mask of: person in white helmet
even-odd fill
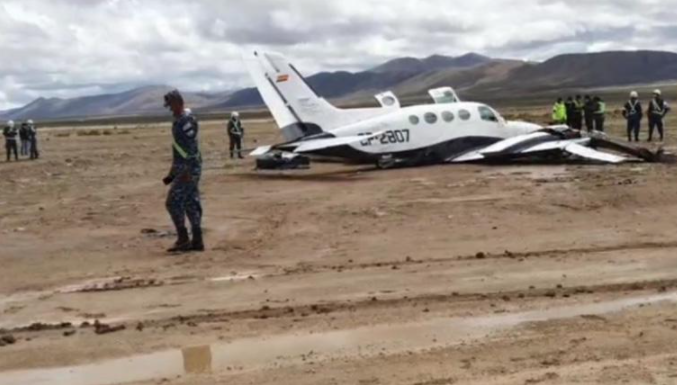
[[[661,143],[664,139],[664,119],[670,110],[668,103],[664,101],[661,91],[657,89],[653,94],[654,98],[650,103],[647,112],[649,124],[649,132],[648,141],[652,142],[654,130],[658,129]]]
[[[623,115],[627,122],[627,129],[628,141],[632,142],[634,137],[635,142],[639,142],[639,136],[641,125],[641,121],[643,117],[643,112],[638,93],[635,91],[630,92],[630,100],[624,105]]]
[[[34,121],[29,119],[27,122],[28,126],[28,137],[30,144],[29,148],[30,150],[30,159],[34,160],[39,158],[39,154],[37,142],[37,129],[35,125]]]
[[[15,158],[15,160],[18,161],[18,148],[17,137],[19,133],[14,121],[10,120],[7,124],[3,131],[3,135],[5,138],[5,145],[7,157],[7,162],[11,161],[11,155],[13,151]]]
[[[244,129],[241,122],[239,113],[235,111],[231,113],[231,118],[228,123],[227,129],[229,137],[230,143],[229,147],[230,153],[230,158],[233,159],[236,154],[239,159],[243,159],[242,152],[242,143],[244,135]]]

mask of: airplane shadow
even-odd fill
[[[363,167],[361,168],[345,169],[326,172],[317,172],[309,170],[266,171],[256,171],[236,173],[231,175],[240,179],[259,181],[263,180],[284,181],[311,182],[343,182],[368,179],[371,173],[380,169],[374,167]]]

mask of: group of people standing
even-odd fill
[[[565,101],[560,97],[553,107],[552,118],[554,124],[564,124],[575,129],[582,130],[585,122],[585,127],[589,132],[594,131],[604,131],[606,115],[606,103],[598,96],[592,97],[589,95],[582,96],[577,94],[576,97],[570,97]]]
[[[606,104],[600,96],[591,97],[578,95],[574,98],[570,97],[565,101],[560,97],[554,105],[552,112],[552,119],[554,124],[564,124],[575,129],[582,130],[584,124],[588,132],[605,130],[606,110]],[[654,137],[654,132],[658,131],[660,141],[664,141],[664,120],[670,109],[669,104],[663,99],[661,90],[655,90],[646,112],[649,127],[648,142],[652,141]],[[628,141],[639,141],[639,135],[644,114],[638,92],[632,90],[629,101],[625,103],[622,113],[627,122],[627,129]]]
[[[37,130],[33,120],[28,120],[17,127],[14,121],[9,120],[3,130],[3,135],[5,139],[6,158],[9,163],[13,154],[16,162],[19,160],[19,155],[29,157],[33,160],[39,158],[39,154],[37,142]]]
[[[648,140],[650,143],[653,139],[654,133],[657,129],[661,143],[664,139],[664,119],[671,109],[668,104],[663,98],[660,90],[655,90],[646,112],[648,119],[648,125],[649,129]],[[639,135],[641,128],[641,122],[644,116],[642,106],[639,99],[639,95],[636,91],[632,91],[630,95],[630,100],[625,105],[623,111],[623,115],[627,122],[627,129],[628,141],[634,141],[639,142]]]

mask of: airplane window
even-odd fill
[[[433,113],[426,113],[424,116],[425,121],[430,124],[432,124],[436,123],[438,119],[437,117],[438,116]]]
[[[471,117],[471,115],[469,111],[465,110],[460,110],[459,113],[459,117],[463,120],[469,120]]]
[[[384,98],[383,99],[383,103],[387,106],[392,106],[395,104],[395,100],[392,96],[388,96]]]
[[[479,112],[482,120],[496,122],[498,122],[498,119],[495,114],[490,108],[486,107],[479,107]]]
[[[441,115],[444,121],[449,123],[453,121],[455,117],[453,113],[449,111],[443,111]]]
[[[420,120],[417,116],[413,115],[409,117],[409,119],[410,123],[414,125],[418,125],[420,121]]]

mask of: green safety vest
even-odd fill
[[[185,151],[175,140],[173,143],[173,147],[182,158],[187,159],[200,159],[200,153],[199,153],[192,157],[188,155],[187,151]]]
[[[595,114],[600,115],[604,115],[606,112],[606,104],[603,102],[598,102],[599,106],[597,110],[596,112],[595,110]]]
[[[553,112],[552,119],[557,122],[564,122],[567,120],[567,116],[566,107],[564,103],[556,103],[553,107]]]

